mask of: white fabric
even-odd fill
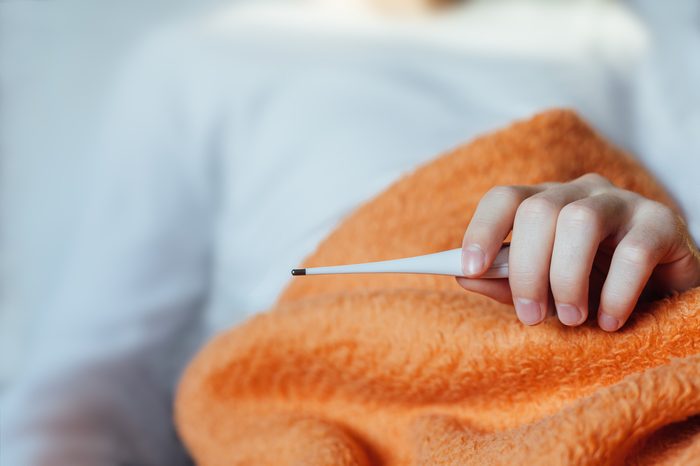
[[[62,274],[69,250],[66,246],[74,236],[77,222],[84,210],[89,183],[89,166],[95,158],[95,137],[99,128],[99,117],[116,73],[131,50],[155,27],[176,18],[191,17],[213,9],[214,5],[237,0],[61,0],[56,2],[0,1],[0,369],[0,396],[22,363],[27,347],[27,336],[39,312],[45,310],[55,288],[55,277]]]
[[[181,464],[187,462],[171,425],[171,399],[175,380],[190,354],[207,336],[269,306],[289,278],[289,271],[350,211],[416,165],[478,134],[549,107],[573,107],[619,145],[637,149],[691,212],[692,227],[697,235],[698,192],[694,186],[675,182],[698,170],[697,133],[673,124],[677,109],[658,97],[665,77],[653,73],[658,54],[648,40],[654,31],[624,8],[610,3],[576,2],[561,5],[496,3],[469,5],[453,16],[399,21],[308,10],[301,6],[234,8],[193,24],[175,26],[154,36],[135,56],[123,77],[108,119],[90,208],[57,297],[46,313],[28,368],[3,403],[3,455],[8,464]]]

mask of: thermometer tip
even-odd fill
[[[306,269],[294,269],[290,272],[293,276],[297,276],[306,275]]]

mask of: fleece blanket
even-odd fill
[[[305,276],[293,279],[272,310],[214,338],[193,360],[182,377],[176,399],[176,427],[198,465],[410,465],[572,464],[583,465],[630,464],[700,464],[700,287],[640,308],[621,331],[610,334],[597,328],[594,316],[580,328],[567,328],[551,317],[538,327],[525,327],[517,321],[513,308],[462,290],[451,277],[416,275]],[[588,172],[599,172],[618,185],[674,207],[673,202],[653,177],[634,160],[606,142],[572,112],[556,109],[485,136],[438,158],[405,177],[348,217],[305,262],[304,267],[388,259],[423,254],[458,247],[471,215],[482,195],[493,186],[570,180]]]

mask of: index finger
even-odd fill
[[[527,198],[547,188],[550,184],[531,186],[497,186],[488,191],[480,201],[464,235],[462,250],[462,265],[464,276],[474,278],[479,277],[490,267],[501,248],[503,242],[512,229],[515,215],[519,205]]]

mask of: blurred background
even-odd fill
[[[68,315],[57,345],[44,333],[43,365],[18,393],[18,419],[37,396],[30,390],[66,375],[81,374],[93,349],[97,368],[105,368],[104,378],[128,379],[120,371],[142,362],[156,368],[172,351],[195,312],[212,314],[206,336],[269,306],[288,279],[288,269],[301,261],[344,215],[412,167],[478,134],[552,106],[573,107],[607,138],[641,157],[682,202],[696,240],[700,234],[700,190],[695,169],[700,160],[700,3],[695,0],[488,0],[460,2],[461,12],[436,21],[419,19],[428,0],[42,0],[0,0],[0,393],[5,392],[25,365],[36,326],[52,306]],[[146,174],[123,166],[120,180],[142,184],[122,187],[129,221],[95,228],[132,257],[101,250],[100,239],[93,237],[68,297],[54,307],[53,298],[66,275],[82,214],[93,195],[92,178],[105,125],[117,150],[143,152],[123,158]],[[158,249],[160,212],[168,220],[171,199],[207,192],[215,185],[232,196],[228,203],[212,197],[179,207],[205,212],[177,218],[185,233],[174,232],[172,249]],[[119,111],[121,128],[109,128],[105,115],[123,82],[136,89]],[[196,157],[199,152],[221,158],[238,186]],[[166,399],[186,358],[182,355],[162,385],[154,399]],[[212,234],[202,226],[210,207],[230,211]],[[334,193],[324,197],[284,184],[285,177],[317,183],[316,191]],[[170,148],[192,164],[168,179],[176,171],[168,158]],[[161,412],[140,414],[163,419],[161,429],[170,435],[169,404],[165,401]],[[48,357],[63,344],[63,367]],[[371,2],[381,20],[365,14]],[[211,251],[205,272],[199,260]],[[168,343],[156,342],[161,329]],[[140,388],[140,372],[131,381]],[[142,360],[152,349],[153,361]],[[52,325],[64,315],[51,315]],[[144,396],[143,407],[155,404]]]
[[[43,305],[68,252],[66,248],[84,205],[91,159],[107,94],[114,85],[113,78],[129,54],[150,32],[166,23],[203,14],[225,0],[53,0],[43,1],[21,0],[1,0],[0,5],[0,391],[7,382],[26,349],[30,325]]]
[[[125,59],[149,34],[167,24],[193,18],[236,2],[224,0],[46,0],[3,0],[0,4],[0,388],[6,384],[26,348],[28,331],[45,303],[65,261],[69,243],[86,199],[90,168],[105,102]],[[481,26],[468,41],[472,55],[513,54],[550,56],[560,60],[567,50],[583,51],[581,61],[603,61],[606,68],[612,70],[612,85],[643,70],[631,87],[619,93],[639,92],[642,96],[622,119],[619,114],[600,115],[601,130],[628,149],[660,152],[678,147],[678,139],[693,134],[700,125],[696,111],[697,95],[688,84],[698,75],[697,8],[689,1],[671,2],[673,6],[664,7],[643,1],[618,2],[601,0],[553,1],[469,2],[481,6]],[[561,45],[533,35],[532,43],[542,51],[534,55],[518,42],[517,33],[509,37],[509,21],[492,21],[503,10],[503,5],[512,5],[510,19],[542,17],[542,24],[555,30],[558,17],[567,18],[566,8],[579,10],[576,24],[585,34],[566,38]],[[343,5],[343,0],[329,0],[320,3]],[[653,125],[658,131],[647,134],[644,126]],[[478,40],[478,33],[491,30],[483,40]],[[599,34],[599,41],[591,40],[587,34]],[[388,5],[404,3],[387,0],[379,3]]]

